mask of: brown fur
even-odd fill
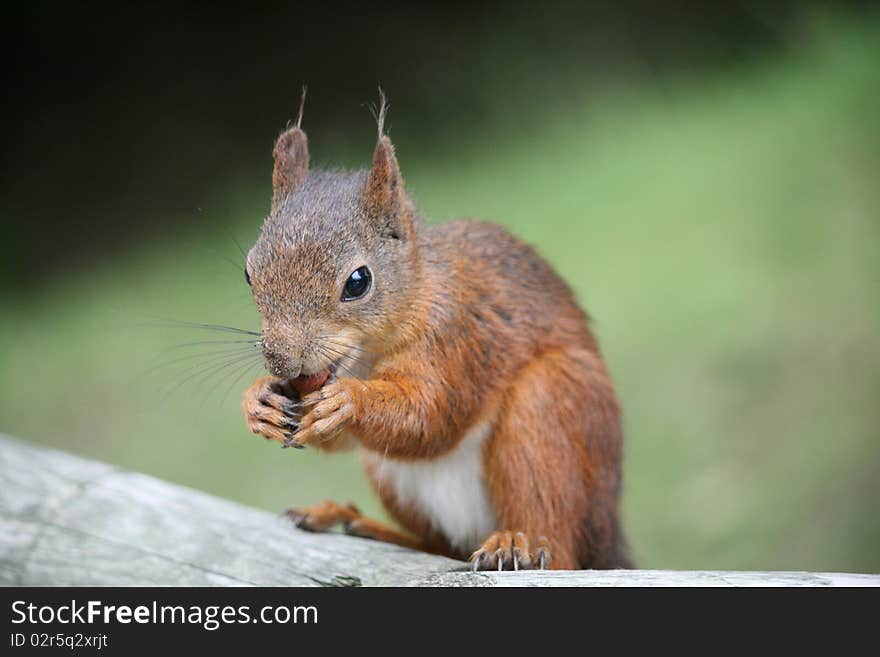
[[[492,423],[491,436],[483,448],[483,476],[499,527],[472,556],[475,567],[500,567],[611,568],[627,566],[618,514],[622,435],[614,389],[588,325],[570,290],[535,251],[498,226],[468,220],[426,228],[407,197],[391,141],[381,131],[369,173],[310,172],[304,134],[298,126],[283,134],[276,145],[273,209],[246,263],[263,321],[263,344],[272,376],[260,380],[246,392],[243,407],[251,431],[289,445],[336,449],[357,444],[388,459],[436,459],[456,447],[469,428],[482,421]],[[412,536],[406,535],[338,506],[323,506],[326,516],[357,534],[463,558],[423,515],[380,486],[370,465],[366,469],[387,510]],[[366,299],[341,304],[340,291],[348,274],[365,263],[374,273],[373,288]],[[300,400],[286,380],[319,372],[339,357],[338,377]]]

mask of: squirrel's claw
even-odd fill
[[[340,524],[346,525],[360,518],[361,514],[358,508],[351,503],[344,505],[328,500],[319,504],[302,508],[289,508],[284,511],[284,515],[288,518],[299,528],[307,531],[318,532],[325,532]]]
[[[535,568],[543,570],[550,566],[550,557],[549,542],[544,536],[539,536],[534,542],[530,542],[525,532],[495,531],[489,535],[483,543],[471,556],[469,560],[473,571],[488,570],[496,570],[500,571],[509,570],[515,571]]]
[[[262,377],[245,391],[242,403],[242,408],[249,430],[253,433],[281,443],[283,447],[301,447],[294,439],[295,433],[299,430],[301,421],[300,409],[302,405],[301,401],[292,399],[284,395],[283,382],[273,377]]]
[[[300,420],[300,427],[295,436],[297,442],[303,445],[315,442],[324,442],[332,439],[340,434],[354,415],[354,407],[352,395],[344,380],[339,380],[305,397],[302,402],[310,409]]]

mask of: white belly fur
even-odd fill
[[[403,461],[386,458],[375,452],[368,452],[367,457],[371,462],[381,486],[391,486],[401,502],[414,508],[430,521],[433,527],[445,536],[455,548],[466,552],[475,549],[496,526],[495,512],[487,496],[483,474],[483,446],[491,433],[491,423],[486,421],[472,427],[453,451],[432,460]]]

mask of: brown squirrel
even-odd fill
[[[567,286],[538,254],[499,226],[471,220],[426,227],[405,191],[394,148],[384,132],[385,96],[378,114],[378,138],[369,172],[310,170],[307,140],[299,119],[274,144],[273,203],[258,240],[247,255],[245,272],[262,319],[261,344],[271,376],[259,379],[244,393],[243,408],[249,431],[293,447],[313,446],[323,450],[360,448],[369,479],[388,512],[408,533],[363,516],[354,506],[328,502],[287,512],[300,528],[321,532],[341,524],[348,533],[472,561],[473,569],[580,568],[629,568],[618,512],[622,435],[614,389],[585,316]]]

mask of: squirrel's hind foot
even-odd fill
[[[507,570],[546,569],[550,566],[551,556],[548,539],[542,535],[533,540],[523,531],[514,532],[507,530],[492,532],[475,552],[471,556],[469,560],[474,571],[485,570]]]
[[[344,505],[328,500],[322,503],[303,508],[291,508],[284,511],[284,515],[290,519],[298,528],[308,531],[317,532],[326,532],[338,525],[346,526],[361,517],[361,513],[357,507],[351,503]]]
[[[328,500],[322,503],[307,507],[287,509],[284,513],[299,529],[316,532],[326,532],[341,524],[345,534],[385,542],[413,549],[422,549],[421,541],[381,522],[364,516],[354,504],[350,503],[344,505]]]

